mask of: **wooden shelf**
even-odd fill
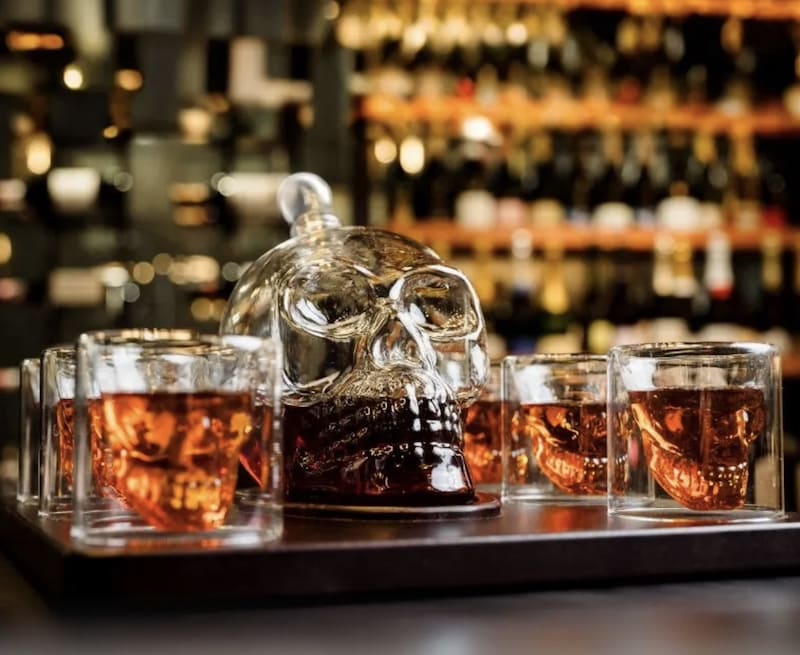
[[[783,21],[788,20],[800,20],[800,3],[796,0],[517,0],[517,4],[536,5],[559,8],[564,11],[570,11],[583,9],[615,11],[624,11],[632,14],[651,15],[661,15],[678,17],[690,15],[725,16],[732,16],[746,19]],[[496,5],[507,0],[482,0]]]
[[[516,231],[523,230],[530,234],[534,249],[540,249],[549,245],[558,245],[567,251],[578,252],[593,248],[639,252],[651,251],[657,238],[668,235],[677,240],[689,242],[694,250],[705,249],[710,232],[670,232],[654,229],[634,228],[617,231],[567,225],[554,228],[521,228],[497,227],[486,230],[467,229],[445,219],[411,224],[390,223],[386,229],[409,237],[435,248],[445,246],[452,250],[476,250],[476,245],[496,251],[504,251],[509,249]],[[734,250],[743,251],[755,251],[760,250],[766,231],[743,231],[728,229],[726,233]],[[769,230],[782,239],[784,248],[794,248],[800,238],[800,230],[793,228]]]
[[[565,99],[541,101],[512,97],[504,98],[493,106],[484,106],[470,99],[445,97],[434,100],[422,98],[407,100],[386,96],[368,96],[362,99],[361,118],[394,127],[405,128],[410,123],[437,124],[458,132],[467,118],[486,117],[497,127],[513,127],[527,129],[556,129],[568,131],[616,129],[627,131],[654,129],[701,131],[718,134],[800,135],[800,118],[793,117],[779,104],[768,105],[743,114],[734,115],[725,113],[710,105],[693,105],[677,106],[661,110],[644,104],[605,103]]]

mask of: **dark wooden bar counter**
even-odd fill
[[[74,552],[61,541],[67,522],[53,523],[45,531],[6,502],[0,522],[0,544],[8,556],[0,558],[0,653],[107,653],[111,647],[127,654],[149,650],[194,653],[402,653],[406,652],[467,653],[658,653],[796,653],[800,637],[800,562],[800,523],[795,515],[786,523],[667,527],[607,520],[603,508],[506,506],[501,518],[423,523],[327,521],[287,517],[283,542],[259,551],[118,555],[87,558]]]
[[[31,653],[44,655],[171,652],[198,655],[225,653],[258,653],[350,655],[361,653],[435,653],[440,654],[537,653],[617,655],[621,653],[731,655],[795,655],[800,638],[800,578],[777,578],[611,587],[604,588],[434,597],[422,595],[415,598],[279,607],[222,605],[204,610],[130,611],[54,612],[5,558],[0,554],[0,652],[13,655]]]
[[[20,571],[56,606],[148,607],[193,604],[330,602],[424,594],[444,595],[606,586],[635,583],[759,576],[792,575],[800,572],[800,516],[791,514],[787,521],[771,523],[697,524],[654,523],[608,518],[604,505],[572,507],[554,505],[506,504],[500,517],[419,522],[311,519],[286,516],[284,538],[259,549],[200,548],[169,551],[77,551],[69,541],[67,521],[40,521],[32,508],[21,511],[9,500],[0,509],[0,543]]]

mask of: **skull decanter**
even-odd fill
[[[489,373],[484,320],[474,289],[461,272],[445,264],[433,251],[407,238],[374,228],[341,226],[331,210],[331,191],[319,177],[304,172],[287,177],[278,192],[278,201],[293,237],[269,251],[247,269],[231,295],[221,323],[221,332],[279,338],[284,350],[284,470],[287,501],[296,503],[377,506],[434,506],[470,503],[475,495],[462,449],[461,409],[478,397]]]

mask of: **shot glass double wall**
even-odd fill
[[[184,331],[132,330],[81,335],[78,347],[75,495],[72,534],[77,543],[94,546],[131,547],[174,543],[253,544],[273,539],[282,534],[281,478],[273,464],[280,455],[281,443],[278,427],[272,417],[279,416],[281,359],[275,342],[244,336],[202,336]],[[120,499],[119,507],[93,512],[91,500],[92,470],[91,407],[99,407],[97,429],[103,452],[108,452],[106,481]],[[260,488],[259,502],[239,503],[235,492],[240,463],[255,478]]]
[[[609,355],[609,508],[610,514],[648,519],[733,521],[778,519],[784,516],[784,497],[782,475],[781,377],[779,352],[771,345],[756,343],[681,343],[625,346],[612,349]]]
[[[39,504],[41,441],[40,366],[40,358],[27,358],[20,363],[20,427],[19,462],[16,500],[24,504]]]
[[[605,357],[585,355],[538,355],[525,357],[507,357],[502,364],[503,461],[503,499],[507,501],[605,502],[607,479],[606,409],[607,367]]]
[[[53,518],[68,516],[72,509],[74,428],[75,358],[75,347],[66,345],[48,348],[41,354],[41,486],[39,500],[39,513],[43,516]]]

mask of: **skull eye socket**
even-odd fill
[[[467,282],[459,276],[438,272],[432,273],[421,273],[408,276],[405,281],[402,298],[405,309],[416,323],[432,337],[450,338],[469,334],[479,329],[480,324]]]
[[[356,271],[320,269],[300,273],[292,279],[287,297],[286,310],[295,324],[314,333],[329,335],[330,331],[345,331],[349,333],[357,329],[369,308],[374,305],[374,294],[368,279]]]

